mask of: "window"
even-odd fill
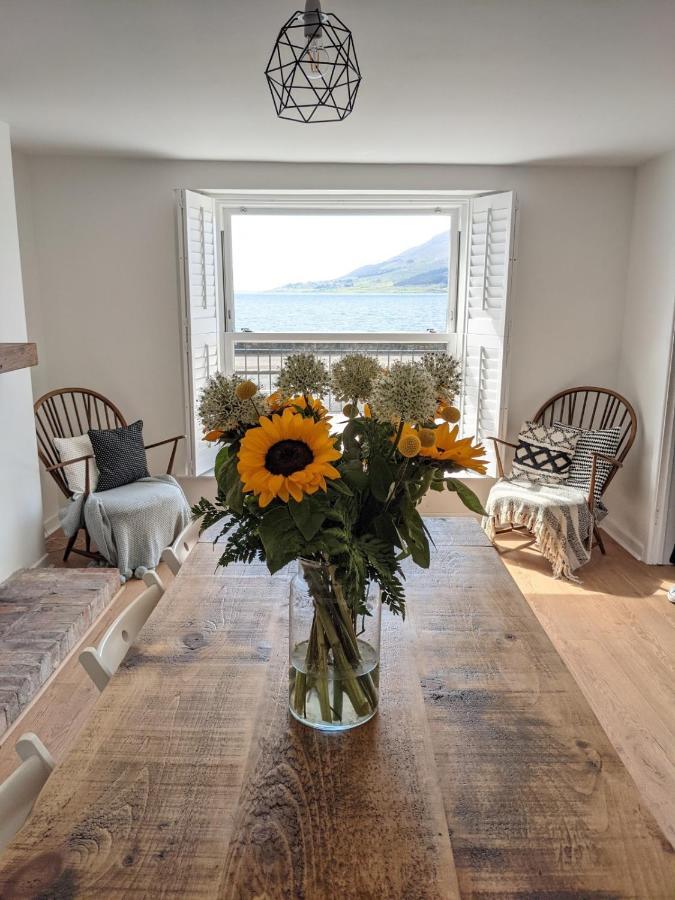
[[[185,190],[181,194],[183,293],[187,420],[194,423],[191,436],[191,471],[199,475],[212,469],[214,450],[202,440],[195,410],[199,392],[210,375],[218,369],[241,372],[271,392],[285,356],[300,349],[318,352],[328,365],[343,354],[358,349],[378,356],[384,366],[396,359],[414,359],[429,351],[448,351],[462,357],[465,377],[461,401],[466,430],[483,438],[500,433],[505,406],[502,388],[513,203],[511,193],[439,202],[416,199],[330,197],[326,199],[299,197],[252,198],[216,197]]]

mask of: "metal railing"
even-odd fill
[[[358,335],[338,336],[334,334],[326,336],[294,335],[273,336],[257,334],[237,333],[232,335],[233,368],[235,373],[252,380],[265,392],[272,393],[275,389],[279,373],[287,356],[300,352],[312,352],[320,358],[329,369],[335,362],[348,353],[360,352],[377,358],[383,367],[388,368],[395,361],[416,361],[425,353],[447,351],[448,341],[447,335],[437,334],[420,334],[411,339],[406,336],[402,339],[388,335]],[[336,410],[341,405],[329,395],[328,399],[329,409]]]

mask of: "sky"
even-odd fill
[[[233,271],[235,292],[268,290],[293,282],[330,279],[341,276],[362,265],[380,262],[408,248],[422,243],[451,226],[449,217],[438,214],[416,215],[258,215],[250,213],[232,216]]]

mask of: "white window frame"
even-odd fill
[[[230,374],[234,369],[234,343],[281,342],[417,343],[445,344],[449,353],[463,359],[465,350],[464,305],[467,289],[468,254],[471,201],[497,192],[485,191],[405,193],[379,192],[366,193],[345,191],[319,192],[206,191],[200,192],[213,198],[221,237],[217,248],[220,277],[218,282],[221,328],[219,336],[219,355],[224,370]],[[234,306],[231,220],[232,214],[250,214],[257,215],[354,215],[401,215],[438,214],[450,217],[451,227],[447,325],[444,333],[412,332],[354,333],[332,332],[283,333],[279,332],[237,332]],[[502,356],[500,407],[496,437],[505,437],[509,357],[510,315],[513,299],[510,295],[505,310]],[[515,260],[515,234],[511,234],[511,265]],[[194,451],[188,463],[191,475],[195,472]],[[518,208],[513,195],[514,211]],[[186,380],[192,376],[188,370]],[[513,265],[509,274],[512,279]]]
[[[217,198],[216,204],[222,237],[222,278],[220,287],[222,295],[224,330],[222,349],[224,364],[228,373],[234,370],[234,344],[275,340],[288,343],[341,341],[378,343],[383,342],[446,343],[451,352],[457,352],[458,289],[460,267],[458,235],[466,200],[393,198],[384,199],[379,195],[344,196],[340,199],[330,196],[309,198],[305,195],[292,194],[273,197],[268,195],[243,197],[237,195]],[[244,214],[259,215],[404,215],[434,214],[449,217],[451,221],[449,255],[448,305],[445,331],[431,334],[424,332],[359,332],[350,334],[341,332],[237,332],[233,284],[233,268],[231,234],[231,216]]]

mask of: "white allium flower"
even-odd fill
[[[402,420],[409,423],[425,423],[433,420],[436,409],[436,398],[434,380],[421,363],[411,362],[406,363],[398,361],[392,364],[391,368],[380,375],[374,382],[370,405],[376,418],[387,421],[395,421]]]
[[[256,411],[254,402],[260,410],[264,409],[264,399],[262,394],[258,393],[250,400],[239,400],[235,393],[236,386],[245,380],[237,375],[228,377],[219,372],[210,378],[200,395],[198,413],[205,431],[222,430],[226,432],[234,430],[242,424],[251,424],[257,422],[259,415]]]
[[[331,384],[333,393],[338,401],[364,401],[370,398],[374,379],[380,374],[382,370],[377,359],[363,354],[353,353],[345,355],[333,365],[331,372]]]
[[[277,381],[277,386],[282,395],[287,398],[296,395],[310,395],[317,397],[325,395],[330,388],[330,383],[328,371],[324,363],[312,353],[297,353],[287,357]]]
[[[421,358],[422,365],[431,376],[434,382],[437,399],[452,404],[461,387],[461,369],[459,361],[446,353],[430,352],[424,354]]]

